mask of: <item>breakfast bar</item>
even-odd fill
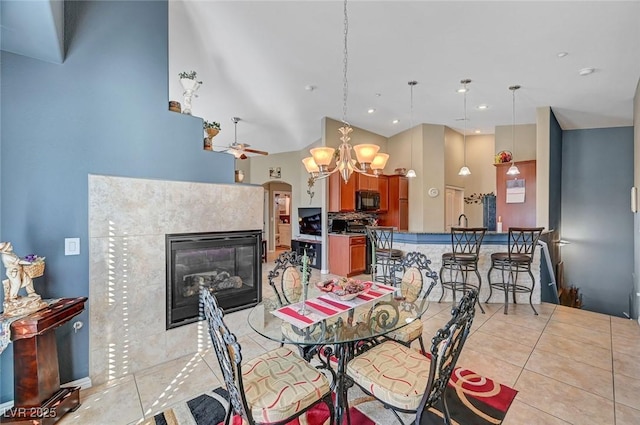
[[[393,248],[407,252],[416,251],[425,254],[431,261],[431,268],[438,272],[442,265],[442,254],[452,251],[451,233],[428,233],[396,231],[393,238]],[[486,232],[479,253],[478,270],[482,280],[479,296],[480,302],[484,303],[489,297],[490,291],[487,278],[487,274],[491,266],[491,254],[498,252],[504,252],[508,250],[508,232]],[[532,304],[541,304],[541,281],[540,277],[541,251],[538,246],[530,269],[536,280],[532,300]],[[493,303],[504,303],[504,293],[494,290],[488,302]],[[437,285],[428,297],[432,301],[438,301],[443,294],[441,285]],[[523,304],[529,304],[529,294],[518,293],[516,297],[517,302]],[[522,283],[530,285],[531,281],[527,273],[521,273],[518,278]],[[441,302],[452,302],[452,291],[446,290]],[[475,276],[471,276],[470,280],[475,281]],[[495,271],[492,277],[497,277]],[[458,300],[461,294],[457,294]]]

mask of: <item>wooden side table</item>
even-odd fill
[[[75,410],[80,406],[79,387],[60,388],[59,366],[55,334],[54,330],[83,311],[86,297],[63,298],[47,307],[15,321],[11,325],[11,338],[13,342],[14,362],[14,406],[0,416],[0,424],[16,424],[49,425],[55,423],[67,412]]]

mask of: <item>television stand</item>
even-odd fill
[[[322,269],[322,257],[321,250],[322,246],[321,241],[319,241],[301,238],[291,240],[291,247],[292,251],[296,252],[300,255],[303,255],[306,249],[307,255],[310,259],[310,263],[309,266],[316,269]]]

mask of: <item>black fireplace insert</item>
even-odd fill
[[[206,288],[215,295],[221,307],[228,313],[254,306],[261,301],[262,274],[261,249],[261,230],[179,234],[166,234],[166,268],[167,272],[166,287],[167,308],[166,328],[170,329],[194,322],[199,320],[199,292],[202,287]]]

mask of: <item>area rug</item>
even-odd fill
[[[447,394],[447,403],[454,425],[478,425],[501,424],[518,391],[458,366],[453,372]],[[144,425],[217,425],[224,420],[226,410],[229,406],[227,390],[221,388],[217,388],[154,416],[153,420],[147,421]],[[362,397],[350,401],[350,417],[352,425],[369,425],[389,423],[388,412],[379,405],[379,409],[374,405],[379,403],[372,397]],[[321,402],[298,419],[292,421],[287,425],[320,425],[328,423],[328,408]],[[433,408],[430,413],[437,424],[441,421],[442,413]],[[380,412],[385,415],[384,420],[375,413]],[[240,425],[241,421],[234,421],[233,425]],[[365,410],[369,416],[363,413],[360,409]]]

